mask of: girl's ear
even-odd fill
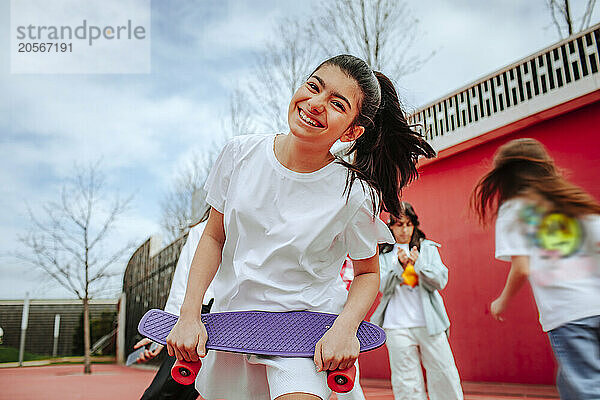
[[[357,139],[364,133],[365,129],[363,126],[353,126],[346,130],[339,140],[342,142],[351,142]]]

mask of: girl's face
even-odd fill
[[[336,66],[325,65],[320,68],[296,91],[291,100],[288,112],[288,122],[292,133],[295,137],[331,147],[339,139],[343,141],[352,141],[359,137],[364,131],[363,127],[349,128],[358,114],[359,104],[362,94],[355,80],[349,77]]]
[[[402,244],[409,244],[414,230],[414,226],[408,217],[402,215],[397,221],[397,222],[390,226],[390,228],[397,243]]]

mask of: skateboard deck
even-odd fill
[[[338,315],[333,314],[305,311],[279,312],[248,311],[202,314],[201,319],[206,328],[208,335],[206,349],[250,354],[289,357],[313,357],[316,344],[332,325]],[[138,325],[138,329],[141,334],[158,343],[165,345],[167,336],[177,321],[177,316],[158,309],[152,309],[145,314]],[[362,321],[357,332],[361,352],[375,349],[385,344],[385,333],[381,328],[371,323]],[[336,391],[350,391],[353,385],[353,377],[343,373],[336,376],[329,375],[333,382],[329,386]],[[173,377],[180,383],[187,383],[192,374],[194,379],[198,369],[190,371],[177,370],[177,363],[172,370]],[[176,375],[183,372],[183,377]]]

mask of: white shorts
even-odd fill
[[[196,389],[205,400],[216,400],[220,399],[233,400],[272,400],[282,395],[290,393],[309,393],[326,400],[331,396],[332,392],[327,385],[327,372],[316,372],[316,366],[312,358],[297,358],[257,356],[214,351],[209,351],[207,356],[202,360],[203,363],[195,383]]]

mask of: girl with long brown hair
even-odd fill
[[[387,338],[386,343],[390,360],[391,382],[395,399],[428,400],[457,400],[464,399],[459,375],[447,336],[450,323],[440,292],[448,283],[448,269],[442,261],[438,249],[441,245],[426,238],[425,233],[421,230],[419,218],[412,205],[402,201],[402,212],[397,216],[391,215],[388,224],[396,243],[382,245],[380,252],[381,283],[380,288],[382,295],[380,303],[371,318],[371,322],[377,323],[384,328]],[[426,385],[423,376],[421,365],[425,369],[427,378]]]
[[[490,310],[493,317],[502,322],[506,307],[528,278],[531,285],[538,309],[542,327],[548,334],[559,368],[557,384],[562,399],[597,399],[600,392],[600,292],[600,204],[590,195],[563,177],[543,145],[535,139],[515,139],[500,147],[495,156],[492,170],[482,177],[472,193],[471,204],[483,224],[496,215],[496,258],[512,263],[502,294],[491,303]]]

